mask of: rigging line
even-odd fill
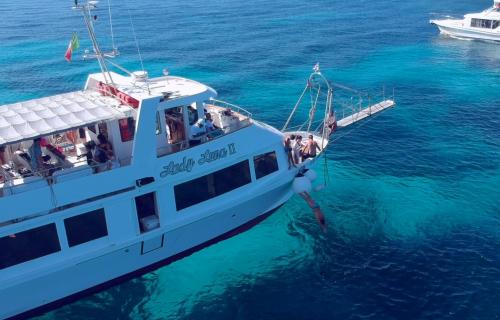
[[[293,116],[301,102],[307,90],[308,87],[307,84],[297,102],[294,107],[289,117],[286,122],[281,131],[287,130],[286,129],[290,122]]]
[[[109,59],[104,58],[106,59],[104,60],[113,66],[124,72],[129,75],[132,75],[132,72],[123,67]]]
[[[131,15],[130,8],[129,9],[127,5],[127,9],[131,26],[138,54],[141,66],[143,73],[145,73],[145,70],[143,62],[142,56],[139,45],[137,37]],[[148,91],[148,94],[152,94],[151,93],[149,85],[149,80],[148,82],[147,78],[145,83]]]
[[[353,132],[354,131],[362,127],[382,114],[383,113],[377,113],[365,121],[364,121],[359,125],[339,136],[334,139],[329,140],[331,141],[328,142],[333,144],[333,143],[342,138],[347,136]],[[330,178],[328,170],[328,158],[326,154],[326,152],[324,152],[324,160],[325,158],[324,167],[324,177],[325,187],[327,184],[327,179],[329,183],[330,182]]]
[[[142,70],[144,72],[145,70],[141,53],[138,41],[136,34],[134,25],[132,19],[131,13],[129,8],[127,6],[128,16],[129,14],[129,19],[131,26],[133,35],[140,61]]]
[[[316,97],[314,101],[314,103],[311,108],[309,115],[309,124],[307,130],[309,133],[311,126],[311,125],[315,116],[317,105],[321,90],[321,87],[318,87],[318,91]]]
[[[338,83],[330,82],[330,85],[333,87],[337,87],[337,88],[352,92],[356,93],[361,96],[367,96],[368,94],[368,93],[355,89],[348,87],[344,85]]]
[[[108,9],[110,25],[111,37],[112,42],[112,46],[113,52],[116,49],[114,35],[113,25],[112,18],[111,7],[110,0],[108,0]]]

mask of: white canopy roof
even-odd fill
[[[18,142],[24,140],[33,139],[37,137],[85,126],[94,123],[119,117],[122,114],[114,107],[119,104],[116,100],[108,97],[102,97],[98,93],[78,91],[29,101],[0,106],[0,145]]]

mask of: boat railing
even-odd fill
[[[214,99],[213,98],[209,100],[214,103],[217,106],[235,111],[240,114],[250,119],[252,118],[252,113],[245,109],[241,107],[230,103],[225,101]]]
[[[247,127],[252,124],[252,114],[245,109],[236,105],[226,102],[214,99],[211,99],[209,104],[205,105],[206,112],[210,114],[212,118],[213,129],[205,132],[204,134],[197,136],[197,143],[192,145],[189,139],[185,138],[179,141],[171,142],[167,145],[162,146],[157,148],[157,158],[159,158],[192,148],[201,144],[202,145]]]
[[[372,111],[372,107],[375,111],[377,104],[387,101],[395,101],[395,90],[393,87],[391,94],[387,96],[387,92],[385,87],[383,87],[382,92],[377,94],[369,94],[359,95],[357,101],[355,102],[351,100],[350,102],[338,102],[339,107],[336,107],[335,110],[337,116],[337,120],[345,118],[360,112],[364,110],[371,115]]]
[[[385,87],[384,87],[381,93],[375,94],[367,94],[356,91],[357,96],[353,96],[348,100],[337,99],[334,108],[336,119],[338,121],[353,116],[364,114],[369,116],[380,111],[380,105],[395,100],[395,92],[393,88],[391,95],[387,95]],[[327,116],[327,118],[315,120],[310,123],[307,120],[298,125],[292,126],[288,126],[286,132],[289,133],[293,133],[297,132],[318,135],[322,135],[325,122],[329,120]],[[349,88],[334,84],[334,86],[354,92],[356,92]],[[306,130],[307,126],[311,129]]]
[[[87,159],[84,159],[73,162],[73,166],[69,167],[65,166],[54,166],[44,169],[35,171],[28,176],[26,175],[18,175],[14,176],[4,174],[0,182],[0,198],[25,192],[52,185],[95,174],[98,174],[107,171],[114,170],[122,166],[128,165],[131,161],[131,157],[130,157],[113,161],[108,161],[104,163],[95,163],[88,164]]]
[[[318,134],[320,131],[323,125],[324,121],[323,119],[319,119],[311,123],[311,128],[315,128],[309,132],[307,133],[314,134]],[[305,132],[303,128],[307,125],[305,124],[300,124],[302,125],[298,125],[290,127],[287,128],[287,132]]]

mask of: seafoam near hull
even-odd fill
[[[80,260],[66,261],[57,267],[53,265],[42,267],[33,275],[8,283],[0,289],[0,299],[2,303],[1,318],[30,316],[78,298],[83,295],[93,293],[120,282],[172,262],[214,243],[228,238],[246,230],[263,220],[292,196],[290,185],[292,177],[286,172],[269,182],[272,189],[265,192],[254,190],[246,195],[235,199],[233,206],[192,223],[170,230],[159,230],[136,242],[117,245],[112,251],[97,251],[90,257]],[[25,308],[29,305],[30,309]]]

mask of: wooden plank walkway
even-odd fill
[[[392,100],[386,100],[368,107],[360,111],[337,121],[338,128],[343,128],[369,117],[374,114],[394,106],[395,102]]]

